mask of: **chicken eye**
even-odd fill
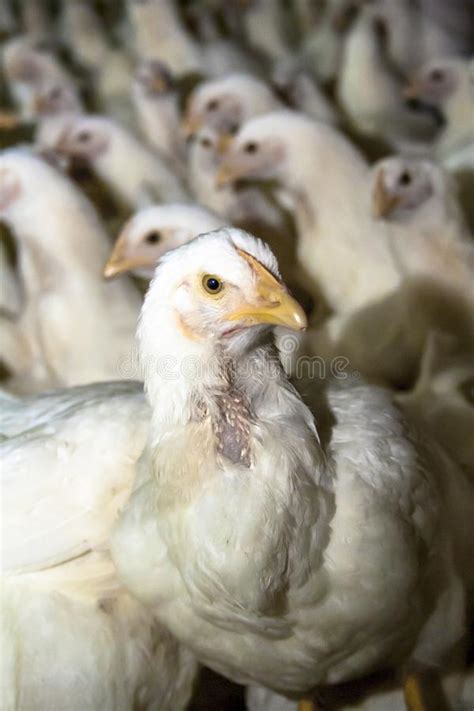
[[[434,69],[430,74],[430,79],[435,82],[438,83],[444,80],[444,73],[440,70],[438,69]]]
[[[213,111],[217,110],[219,106],[219,102],[215,99],[214,100],[210,100],[207,104],[207,110],[209,111]]]
[[[82,143],[85,143],[89,141],[91,137],[91,134],[87,131],[83,130],[85,131],[80,131],[77,135],[77,140]]]
[[[254,142],[248,142],[244,147],[244,151],[249,154],[253,154],[257,152],[258,148],[258,145]]]
[[[205,275],[202,281],[204,289],[210,294],[215,295],[222,291],[223,287],[222,281],[218,278],[212,275]]]
[[[146,242],[149,244],[156,244],[160,242],[161,238],[161,234],[157,231],[151,231],[146,237]]]
[[[404,171],[401,175],[399,179],[399,184],[407,186],[408,185],[412,182],[412,179],[410,173],[406,171]]]

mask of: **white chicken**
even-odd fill
[[[299,62],[305,66],[323,83],[329,83],[335,80],[339,70],[341,55],[346,33],[353,21],[357,13],[357,5],[351,0],[331,0],[324,5],[321,17],[315,27],[305,36],[299,51]]]
[[[455,154],[463,153],[471,148],[474,143],[474,99],[473,86],[474,67],[473,60],[466,60],[458,58],[439,58],[431,61],[412,76],[411,82],[405,90],[405,94],[407,98],[421,99],[438,107],[442,113],[446,124],[433,146],[434,155],[440,160],[445,161],[453,160]]]
[[[200,54],[198,46],[194,43],[179,21],[175,6],[168,0],[127,0],[127,8],[135,36],[135,52],[137,57],[141,59],[156,59],[166,63],[173,73],[181,74],[200,71]]]
[[[389,227],[391,247],[403,275],[424,275],[433,278],[449,289],[457,290],[459,295],[468,298],[474,307],[474,246],[464,221],[457,197],[455,184],[452,178],[436,164],[428,160],[413,159],[396,156],[382,160],[374,166],[372,189],[373,212],[375,219],[383,219]]]
[[[292,51],[285,36],[285,24],[281,5],[271,0],[255,0],[244,4],[241,21],[245,39],[251,48],[259,52],[273,61],[289,57]]]
[[[353,311],[365,304],[382,298],[395,289],[399,282],[399,273],[390,250],[384,228],[373,224],[367,212],[366,188],[370,169],[364,159],[342,134],[326,124],[314,122],[302,114],[283,111],[254,118],[244,124],[225,155],[218,179],[219,184],[228,184],[243,178],[277,181],[285,198],[294,211],[298,232],[297,254],[300,274],[308,291],[319,301],[322,293],[330,307],[336,312]]]
[[[75,102],[80,105],[80,98],[73,79],[50,50],[43,48],[42,44],[31,37],[21,36],[8,41],[3,49],[2,65],[6,79],[14,100],[19,110],[21,119],[26,121],[33,120],[36,116],[35,100],[37,93],[47,87],[55,86],[74,96]]]
[[[111,46],[106,35],[100,19],[91,5],[81,0],[75,2],[65,3],[62,8],[61,27],[66,41],[76,60],[89,72],[90,80],[90,88],[93,92],[99,111],[110,114],[117,119],[124,122],[128,125],[133,125],[133,115],[130,98],[130,86],[132,79],[132,63],[124,50]]]
[[[336,315],[306,333],[303,346],[306,353],[324,358],[326,363],[342,356],[348,359],[352,367],[370,379],[397,387],[411,386],[416,378],[430,332],[434,330],[448,334],[467,347],[474,346],[474,246],[463,221],[452,179],[437,165],[427,160],[395,156],[383,160],[374,165],[369,183],[374,220],[384,223],[389,246],[400,275],[400,284],[391,295],[352,314]]]
[[[433,445],[416,437],[386,392],[363,385],[329,388],[320,400],[313,399],[315,419],[284,374],[274,350],[270,325],[301,329],[307,324],[303,312],[280,280],[275,259],[267,246],[239,230],[228,229],[202,236],[162,258],[143,307],[138,334],[141,362],[146,366],[145,387],[152,410],[150,436],[136,485],[111,540],[112,556],[124,582],[178,638],[212,668],[241,683],[261,683],[282,693],[302,694],[316,686],[351,679],[382,666],[438,664],[449,656],[452,662],[465,630],[464,585],[470,586],[472,541],[463,534],[474,507],[472,487]]]
[[[199,85],[192,93],[187,102],[184,124],[184,130],[187,137],[194,135],[204,127],[210,128],[220,134],[234,134],[242,124],[252,117],[270,112],[282,108],[282,104],[268,85],[262,80],[249,74],[237,73],[231,73],[222,78],[207,81]]]
[[[144,136],[150,145],[160,152],[170,163],[179,174],[185,173],[185,152],[180,130],[181,114],[179,106],[179,98],[173,77],[165,65],[157,60],[144,60],[137,69],[131,91],[132,99],[139,125]]]
[[[140,384],[115,382],[57,391],[23,401],[1,396],[2,545],[1,708],[27,711],[33,708],[78,711],[127,711],[136,706],[148,711],[175,711],[186,708],[197,668],[194,657],[153,620],[149,612],[125,590],[117,575],[106,544],[119,508],[130,494],[136,464],[146,440],[149,427],[149,412]]]
[[[291,108],[304,113],[314,119],[332,124],[339,124],[339,117],[335,108],[314,79],[308,71],[292,62],[281,61],[277,64],[272,73],[272,83],[278,93]]]
[[[26,149],[14,148],[0,154],[0,216],[11,229],[18,244],[18,271],[24,294],[23,307],[18,318],[8,330],[23,346],[23,362],[5,353],[7,363],[11,364],[18,380],[25,376],[24,389],[78,384],[117,377],[121,360],[129,358],[134,348],[134,334],[140,306],[139,293],[129,281],[106,285],[100,275],[108,253],[109,241],[91,205],[65,176]],[[2,351],[12,341],[10,337],[6,344],[2,338]]]
[[[217,40],[200,44],[194,40],[182,23],[178,13],[178,9],[171,0],[128,0],[127,4],[135,31],[135,52],[140,59],[157,59],[167,64],[174,74],[199,73],[212,76],[220,76],[232,71],[258,71],[259,67],[252,57],[230,41]]]
[[[87,162],[93,169],[111,188],[118,197],[133,207],[138,208],[153,202],[185,200],[189,197],[187,191],[176,174],[161,156],[142,143],[129,131],[113,119],[102,116],[84,115],[86,116],[71,116],[58,134],[54,134],[50,147],[65,156],[79,158]]]
[[[255,220],[266,223],[276,228],[281,224],[281,214],[277,207],[273,204],[254,186],[243,187],[236,191],[230,186],[221,186],[216,183],[217,176],[223,157],[223,151],[218,133],[210,129],[202,129],[192,142],[188,149],[188,179],[191,191],[197,201],[201,204],[226,218],[228,223],[236,223]]]
[[[104,277],[111,278],[130,271],[137,276],[150,280],[154,273],[157,262],[165,253],[186,243],[199,234],[217,229],[226,222],[223,218],[198,205],[176,204],[149,206],[135,214],[122,228],[104,270]]]
[[[254,185],[242,186],[235,190],[231,185],[222,186],[217,184],[217,176],[222,162],[223,154],[229,139],[228,134],[218,134],[211,129],[204,128],[194,138],[188,148],[188,179],[191,190],[197,202],[221,216],[225,224],[231,224],[250,231],[270,243],[283,265],[285,276],[295,286],[295,276],[292,272],[295,265],[295,244],[291,237],[293,230],[287,215],[273,198]]]
[[[340,70],[337,83],[337,94],[339,103],[354,126],[361,133],[382,138],[395,145],[403,141],[422,141],[426,143],[435,135],[436,125],[431,116],[409,110],[402,99],[403,77],[391,63],[388,53],[388,29],[376,5],[369,5],[361,8],[357,19],[348,33],[343,49]]]

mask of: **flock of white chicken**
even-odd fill
[[[474,66],[473,9],[468,0],[123,0],[2,0],[0,7],[1,62],[0,157],[0,420],[2,548],[0,708],[4,711],[180,711],[192,702],[201,664],[244,686],[248,711],[344,710],[474,711],[471,630],[474,604]],[[210,695],[202,708],[220,709]]]

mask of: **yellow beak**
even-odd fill
[[[243,177],[241,171],[236,167],[227,162],[223,162],[220,167],[217,173],[216,178],[216,188],[222,188],[231,185],[236,182],[239,178]]]
[[[389,215],[400,203],[400,196],[392,195],[387,191],[384,180],[384,175],[383,170],[380,170],[377,176],[372,196],[372,214],[375,219],[380,219]]]
[[[403,98],[408,99],[415,99],[419,97],[422,92],[422,89],[419,83],[415,81],[411,82],[402,89],[402,94]]]
[[[20,119],[15,113],[6,111],[0,111],[0,129],[9,129],[17,127],[20,123]]]
[[[121,234],[116,242],[112,252],[103,270],[103,275],[105,279],[111,279],[137,268],[152,267],[154,263],[150,263],[144,256],[130,257],[124,257],[125,243],[125,235]]]
[[[241,321],[247,326],[262,324],[267,324],[285,327],[297,331],[304,330],[307,326],[307,318],[301,306],[289,293],[285,285],[281,282],[251,255],[241,250],[237,250],[256,274],[256,289],[255,298],[243,303],[227,317],[231,321]]]
[[[231,144],[232,144],[233,138],[232,134],[222,134],[218,137],[216,148],[219,155],[225,154],[228,150]]]
[[[195,135],[200,129],[202,126],[202,121],[199,117],[191,115],[189,112],[185,117],[182,126],[182,131],[185,139],[188,139]]]

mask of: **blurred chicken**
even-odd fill
[[[308,71],[297,66],[291,61],[278,63],[272,74],[272,83],[278,93],[291,108],[302,112],[314,119],[336,125],[339,121],[338,112],[328,99]]]
[[[170,0],[127,0],[128,9],[135,33],[135,48],[137,56],[141,59],[157,59],[167,64],[174,74],[198,73],[213,76],[220,76],[232,71],[259,71],[258,65],[248,53],[240,50],[238,46],[226,40],[218,40],[199,44],[190,34],[181,22],[176,5]]]
[[[375,225],[367,213],[366,191],[369,178],[369,169],[363,158],[344,136],[328,125],[314,122],[299,113],[279,112],[252,119],[241,128],[224,159],[219,176],[220,184],[228,184],[244,178],[276,181],[280,187],[279,198],[283,196],[294,211],[298,233],[297,253],[300,276],[305,278],[304,284],[318,303],[322,294],[333,311],[354,311],[362,305],[381,298],[396,288],[400,280],[399,273],[390,250],[384,227]]]
[[[424,275],[442,283],[445,288],[450,288],[469,299],[474,312],[474,245],[466,227],[457,199],[455,182],[439,167],[431,161],[398,157],[392,157],[380,161],[373,169],[372,205],[374,217],[385,221],[389,226],[391,247],[403,275]]]
[[[242,74],[229,74],[223,78],[207,81],[199,85],[192,93],[187,103],[184,125],[185,134],[189,137],[195,134],[203,127],[208,127],[220,134],[234,134],[244,122],[250,118],[282,108],[282,104],[264,81],[250,75]]]
[[[343,356],[350,364],[351,370],[356,370],[372,380],[400,388],[411,387],[417,375],[430,333],[434,330],[446,333],[468,348],[474,348],[474,246],[465,228],[456,197],[455,187],[444,171],[430,161],[397,157],[381,160],[374,166],[370,183],[373,216],[375,220],[384,222],[388,242],[400,275],[400,285],[389,296],[353,314],[332,317],[306,333],[303,351],[324,358],[328,365],[333,359]]]
[[[422,64],[440,56],[457,56],[468,55],[473,50],[469,48],[469,8],[465,0],[454,0],[447,5],[441,0],[420,0],[416,2],[409,0],[377,0],[376,7],[387,26],[388,33],[387,42],[390,55],[395,65],[406,75],[411,73]]]
[[[173,73],[180,74],[201,71],[199,47],[193,42],[179,21],[176,8],[169,0],[127,0],[127,7],[135,37],[135,52],[138,59],[156,59],[166,63]]]
[[[41,41],[51,39],[53,35],[49,13],[49,9],[47,0],[22,0],[20,7],[22,25],[24,30],[28,35],[36,40]]]
[[[21,120],[34,120],[37,115],[35,101],[38,91],[44,91],[46,87],[54,87],[74,96],[74,101],[80,105],[80,98],[73,79],[50,50],[42,48],[33,38],[26,36],[21,36],[8,41],[3,50],[3,70],[15,103],[19,109]]]
[[[114,382],[58,391],[23,400],[1,397],[2,549],[1,707],[23,711],[34,708],[79,711],[127,711],[138,706],[145,711],[179,711],[187,706],[197,668],[192,654],[180,646],[123,587],[111,560],[107,543],[116,514],[130,494],[136,466],[147,438],[150,415],[140,384]]]
[[[217,176],[223,159],[221,140],[227,145],[228,135],[219,136],[214,130],[204,128],[193,139],[189,147],[188,170],[188,177],[190,188],[197,202],[213,211],[224,218],[224,222],[249,230],[270,244],[280,259],[285,276],[294,288],[298,280],[293,272],[295,264],[295,245],[291,237],[293,230],[287,214],[269,194],[261,191],[257,185],[243,186],[236,190],[230,185],[224,186],[217,185]]]
[[[198,234],[211,231],[223,226],[225,220],[208,210],[198,205],[170,204],[145,208],[137,213],[125,224],[118,237],[104,270],[104,277],[110,278],[130,271],[137,276],[151,280],[157,263],[163,254],[188,242]]]
[[[138,121],[142,132],[148,143],[161,153],[181,176],[185,172],[185,152],[180,131],[180,125],[181,117],[179,105],[179,98],[174,79],[165,65],[157,60],[152,59],[143,61],[139,66],[136,72],[132,87],[132,98]]]
[[[352,0],[331,0],[325,4],[319,21],[310,33],[306,35],[299,51],[299,61],[306,67],[324,84],[334,83],[338,73],[341,59],[341,54],[346,33],[350,27],[358,11],[357,3]]]
[[[117,377],[121,361],[130,357],[134,343],[134,335],[140,303],[139,293],[128,280],[106,285],[101,274],[109,250],[108,240],[92,207],[71,182],[55,169],[25,149],[17,148],[3,152],[0,158],[0,216],[11,229],[18,244],[18,270],[24,293],[24,305],[13,332],[21,344],[26,344],[22,362],[17,364],[15,357],[6,352],[1,355],[16,377],[15,387],[21,388],[22,366],[26,367],[24,387],[31,390],[60,385],[72,385]]]
[[[130,86],[132,78],[132,64],[125,51],[111,46],[106,35],[100,19],[90,4],[81,0],[63,4],[63,9],[61,26],[67,43],[77,61],[88,70],[97,107],[100,112],[107,113],[128,125],[133,125],[133,114],[130,99]]]
[[[441,56],[471,56],[474,51],[474,36],[472,30],[472,8],[470,3],[463,0],[451,0],[448,4],[441,0],[420,0],[419,5],[420,13],[423,19],[423,47],[426,59],[435,58]]]
[[[434,60],[429,63],[413,76],[411,84],[405,89],[405,95],[410,98],[423,100],[438,107],[442,114],[446,124],[433,146],[434,155],[440,160],[450,163],[457,154],[461,155],[466,152],[472,157],[472,146],[474,142],[474,97],[473,86],[474,68],[473,61],[452,58]]]
[[[7,2],[2,2],[0,5],[0,37],[3,39],[9,35],[13,35],[17,28],[17,19],[14,12],[11,3]]]
[[[142,143],[130,132],[113,119],[107,117],[87,115],[70,118],[50,147],[63,156],[84,160],[112,188],[116,195],[133,207],[137,208],[153,202],[187,200],[188,193],[177,176],[163,158]]]
[[[284,17],[281,4],[272,0],[254,0],[247,2],[240,0],[232,0],[241,4],[241,22],[245,39],[250,46],[271,60],[275,61],[290,56],[291,50],[285,37]]]
[[[436,125],[431,116],[409,110],[402,99],[403,77],[392,64],[388,54],[387,27],[376,7],[369,5],[362,8],[345,41],[337,85],[337,96],[341,106],[356,129],[360,133],[378,137],[394,145],[404,141],[422,141],[426,143],[435,135]]]

